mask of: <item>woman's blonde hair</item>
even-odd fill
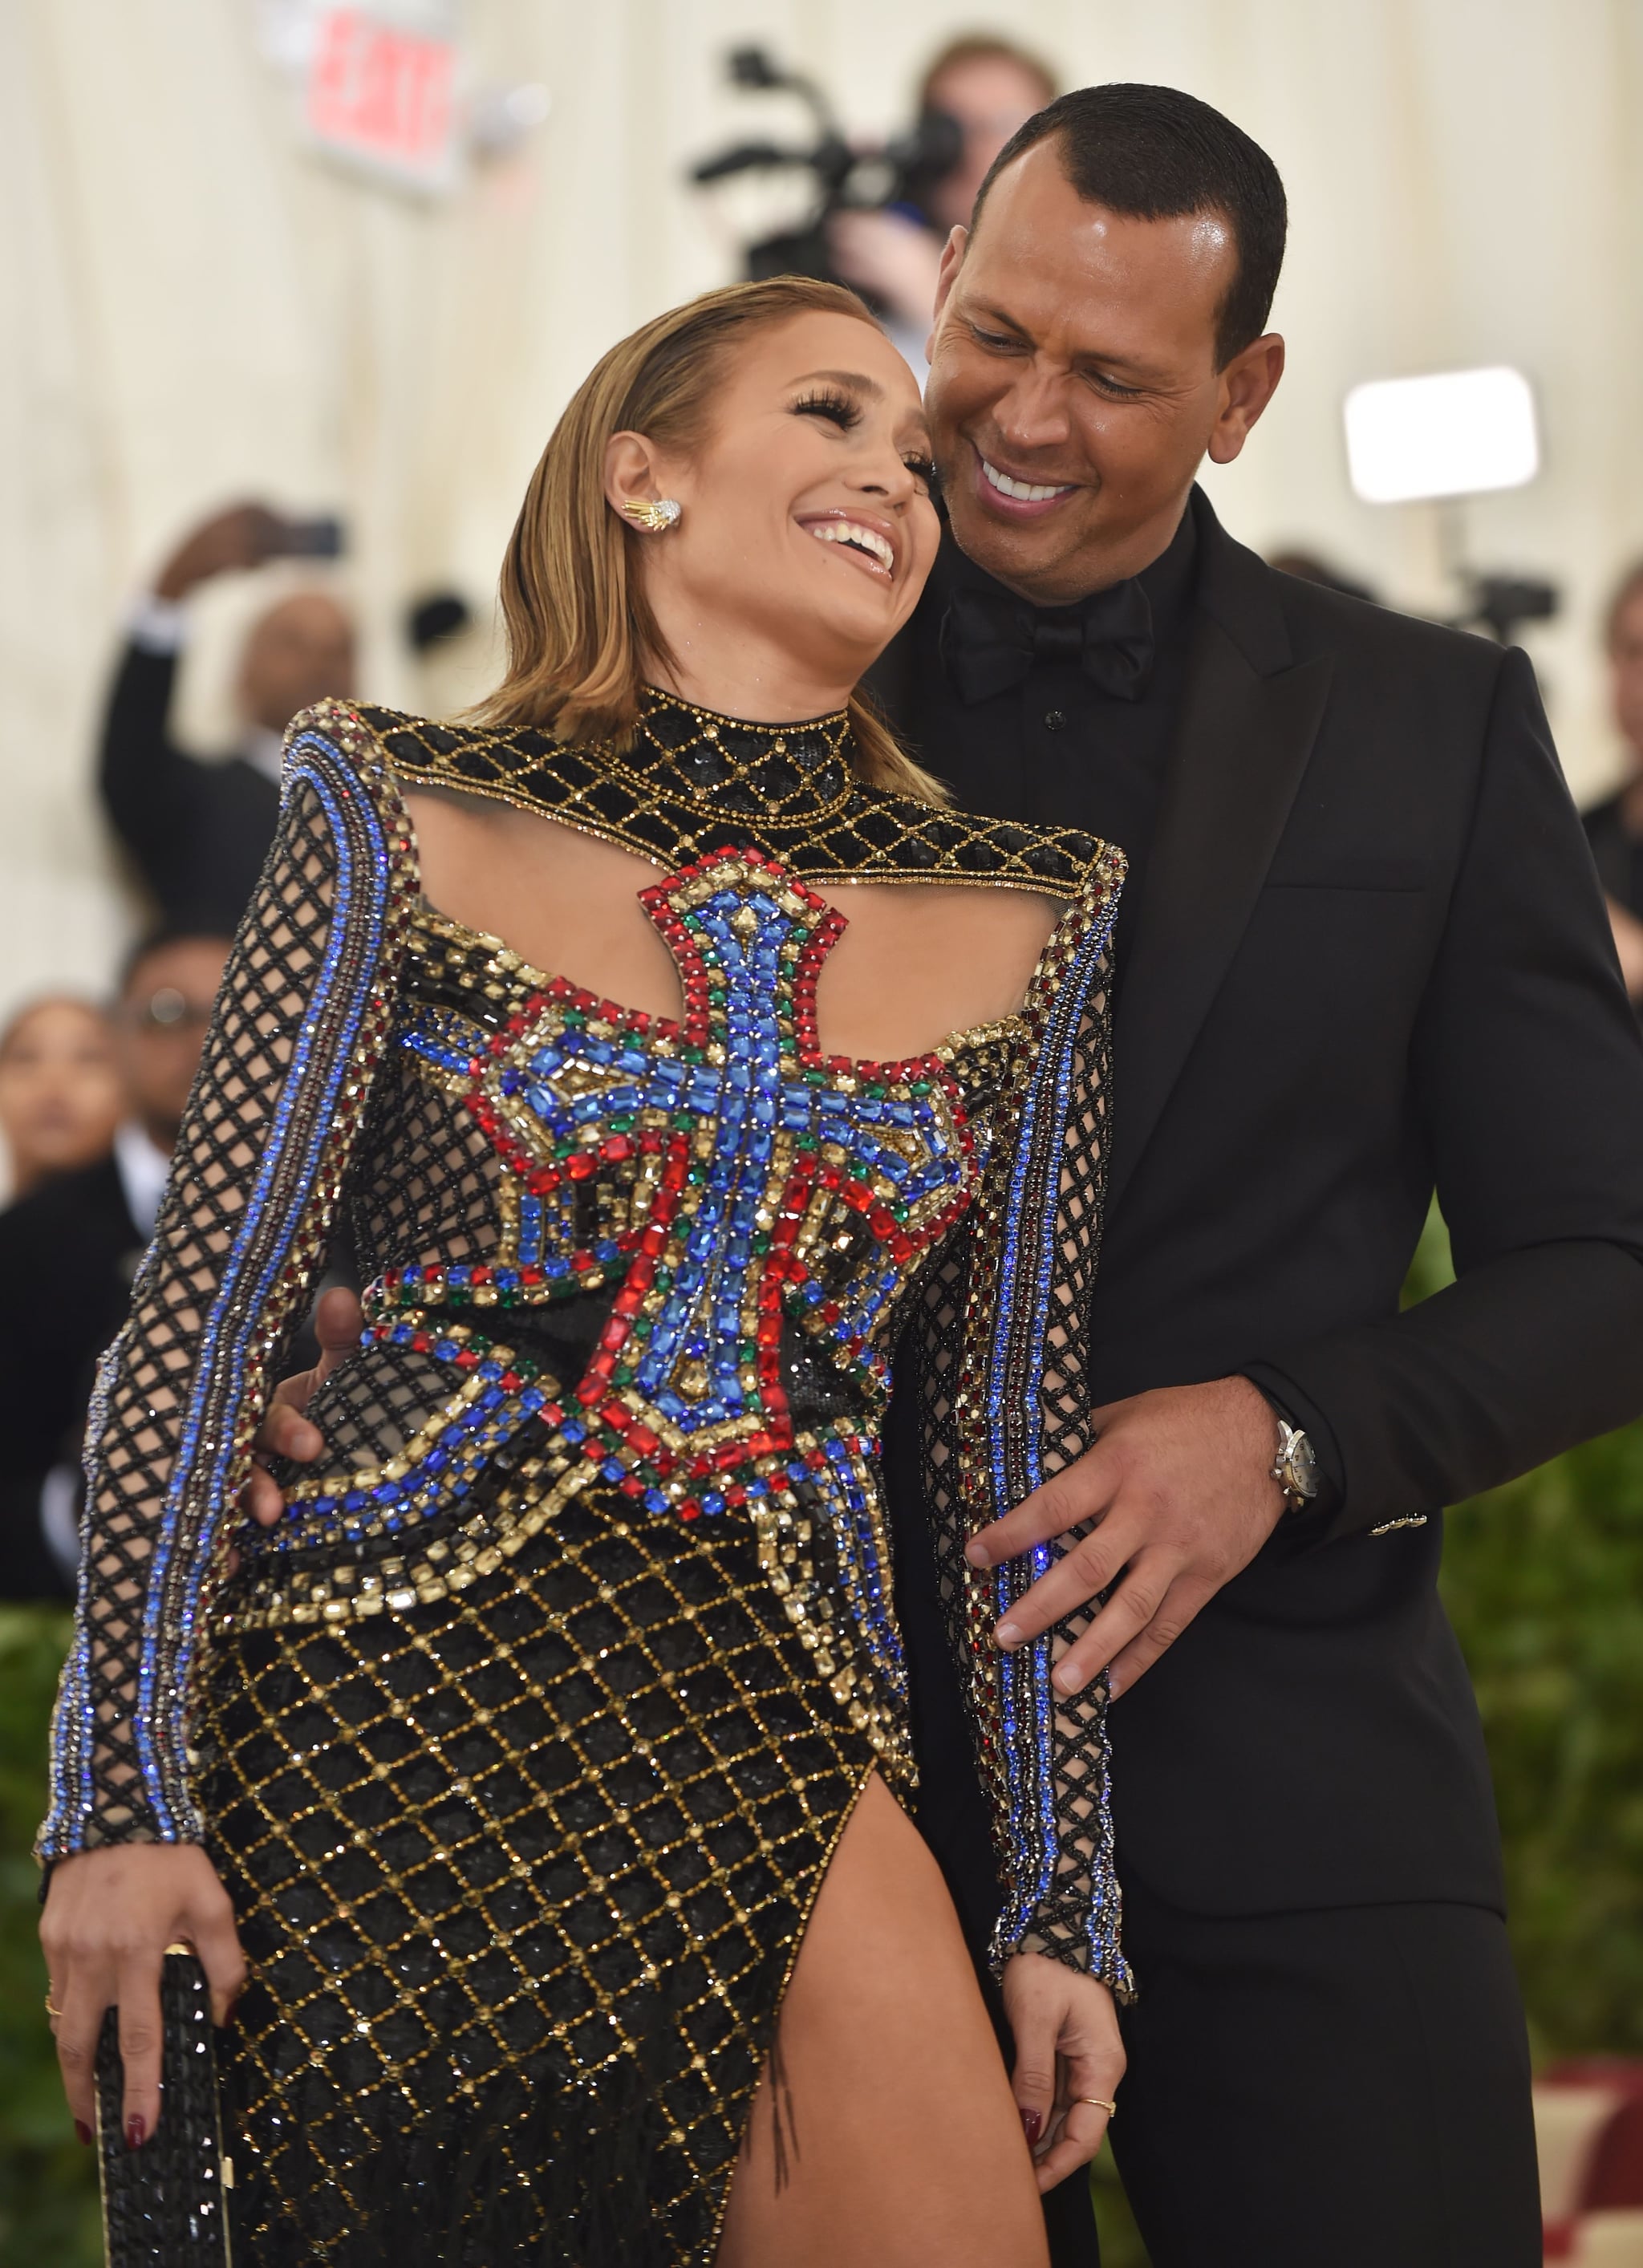
[[[606,446],[615,433],[634,430],[662,446],[689,450],[706,435],[726,355],[741,335],[815,310],[874,322],[864,302],[843,286],[801,277],[785,277],[711,291],[651,320],[608,351],[578,390],[556,426],[529,483],[503,563],[500,591],[509,663],[499,687],[475,712],[481,721],[506,728],[532,725],[578,744],[628,740],[637,718],[645,657],[671,660],[637,571],[637,546],[648,540],[614,512],[604,492]],[[858,774],[869,783],[926,800],[946,802],[946,792],[904,754],[866,696],[857,691],[849,703]]]

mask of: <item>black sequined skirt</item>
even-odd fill
[[[331,1625],[230,1629],[214,1640],[195,1729],[213,1854],[232,1896],[252,1977],[234,2017],[223,2076],[239,2266],[499,2268],[516,2262],[576,2268],[694,2268],[712,2259],[735,2158],[807,1917],[851,1806],[880,1756],[839,1700],[760,1561],[750,1522],[730,1514],[686,1528],[596,1486],[572,1498],[514,1557],[453,1596]]]

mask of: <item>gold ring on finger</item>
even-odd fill
[[[1115,2101],[1101,2098],[1085,2097],[1074,2099],[1079,2102],[1086,2103],[1101,2110],[1109,2118],[1116,2116],[1116,2105]]]
[[[56,2020],[61,2018],[65,2012],[54,2005],[51,1992],[49,1988],[45,1995],[44,2003],[45,2010],[50,2019]]]

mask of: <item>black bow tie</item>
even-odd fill
[[[1039,608],[1006,593],[960,590],[952,596],[940,629],[940,652],[947,672],[965,704],[973,705],[1021,684],[1036,660],[1074,663],[1099,688],[1119,699],[1135,701],[1146,691],[1153,670],[1154,642],[1151,605],[1138,581],[1131,578],[1098,593],[1074,608]]]

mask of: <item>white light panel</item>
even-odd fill
[[[1345,412],[1350,475],[1355,494],[1367,501],[1388,503],[1468,495],[1522,485],[1534,477],[1540,463],[1534,396],[1528,379],[1514,368],[1492,367],[1361,384],[1347,394]]]

